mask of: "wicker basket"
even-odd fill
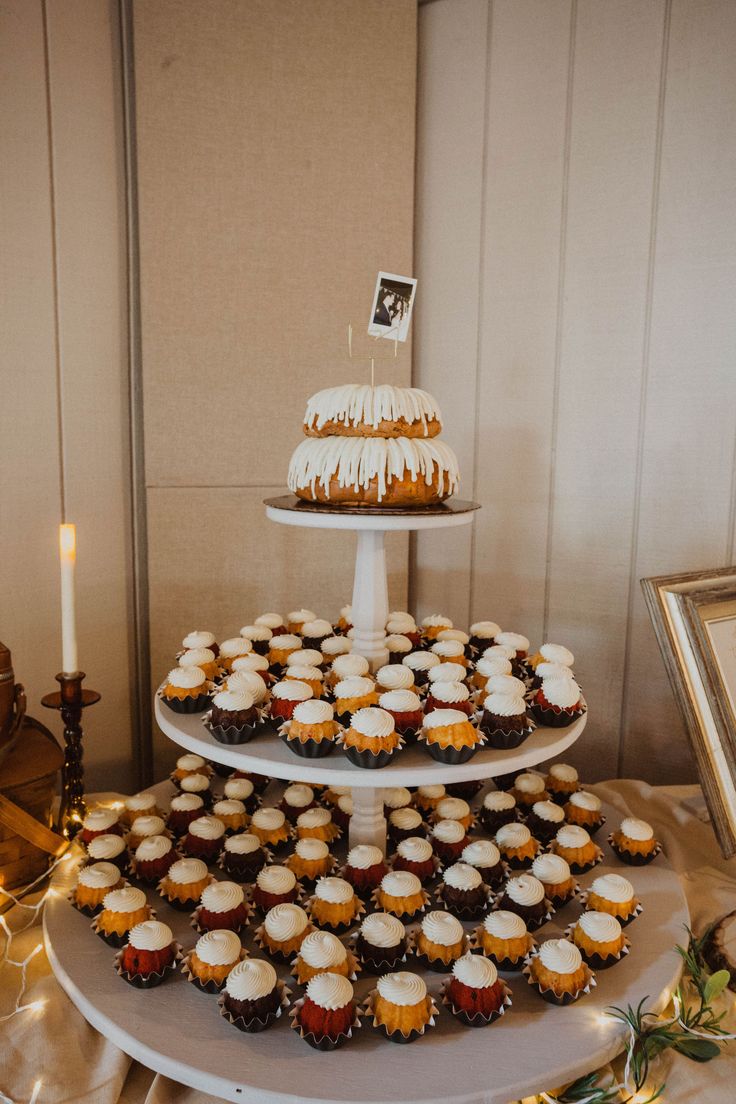
[[[63,762],[63,754],[49,730],[31,718],[26,718],[15,746],[0,765],[0,885],[10,889],[27,884],[37,878],[47,869],[51,858],[65,842],[50,831],[52,804],[57,788],[58,774]]]

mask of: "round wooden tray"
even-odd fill
[[[622,866],[604,842],[605,862],[579,879],[585,887],[599,874],[615,869],[632,881],[645,909],[626,931],[633,945],[630,955],[614,967],[597,973],[598,986],[577,1003],[562,1009],[545,1003],[518,973],[504,975],[513,993],[513,1006],[499,1022],[476,1031],[463,1026],[442,1006],[435,1027],[410,1046],[395,1047],[366,1023],[346,1047],[328,1055],[311,1049],[290,1029],[286,1015],[265,1033],[241,1034],[220,1016],[215,997],[200,993],[179,974],[154,990],[142,991],[127,986],[113,971],[114,952],[90,931],[90,920],[72,907],[63,894],[75,878],[67,863],[45,910],[44,928],[47,952],[59,982],[88,1021],[123,1050],[157,1072],[225,1100],[259,1104],[302,1104],[319,1101],[348,1104],[502,1104],[564,1083],[607,1062],[622,1048],[622,1026],[604,1014],[608,1006],[634,1004],[649,995],[648,1007],[663,1008],[679,975],[680,960],[672,948],[683,941],[688,912],[679,881],[663,854],[647,867]],[[150,891],[151,902],[187,950],[197,940],[187,915],[173,911]],[[540,930],[540,939],[559,935],[581,910],[571,902]],[[359,975],[355,995],[360,1001],[375,984],[374,977]],[[430,991],[437,996],[443,975],[425,974]],[[244,941],[251,953],[262,954],[253,941],[251,924]],[[618,824],[619,814],[605,806],[609,826]],[[158,792],[170,794],[173,788],[166,782]],[[411,958],[405,968],[418,969]]]

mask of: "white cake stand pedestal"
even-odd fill
[[[477,503],[451,499],[434,507],[410,510],[394,508],[339,508],[303,502],[291,494],[265,500],[267,518],[281,524],[311,528],[354,531],[357,541],[352,606],[352,619],[354,632],[353,651],[366,657],[373,672],[387,662],[388,654],[385,645],[385,626],[389,611],[385,549],[386,532],[402,532],[462,526],[472,522],[475,511],[481,506]]]

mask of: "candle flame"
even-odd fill
[[[74,562],[76,558],[76,530],[74,524],[61,524],[59,528],[59,542],[61,559]]]

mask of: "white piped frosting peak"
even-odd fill
[[[305,608],[301,608],[287,612],[287,623],[302,625],[305,623],[312,621],[316,618],[316,614],[313,610]]]
[[[634,899],[634,889],[632,883],[621,875],[612,873],[599,876],[593,882],[589,891],[606,900],[619,904],[624,904]]]
[[[241,886],[234,882],[228,881],[214,881],[204,889],[201,896],[201,905],[205,910],[217,913],[226,913],[239,907],[244,902],[244,892]]]
[[[283,794],[283,799],[287,804],[297,807],[305,808],[311,804],[314,800],[314,791],[309,785],[302,783],[294,783],[287,786]]]
[[[559,885],[569,880],[571,876],[569,864],[560,856],[550,853],[545,853],[538,856],[534,861],[531,868],[533,876],[548,885]]]
[[[402,660],[402,664],[414,671],[427,671],[431,668],[440,665],[441,661],[440,657],[429,651],[414,651],[405,656]]]
[[[389,816],[389,820],[392,826],[400,830],[411,830],[419,827],[422,823],[422,818],[420,812],[413,808],[404,806],[392,811]]]
[[[428,670],[428,682],[433,685],[438,682],[463,682],[468,673],[465,667],[461,664],[450,662],[442,662]]]
[[[470,629],[471,636],[486,640],[494,640],[502,630],[498,624],[489,620],[485,620],[471,624]]]
[[[551,643],[545,643],[540,647],[539,651],[544,660],[550,662],[560,664],[571,669],[574,663],[574,654],[563,645]]]
[[[587,911],[582,913],[578,920],[578,925],[587,936],[595,942],[604,943],[618,941],[622,933],[621,924],[615,917],[607,913],[594,911]]]
[[[101,889],[115,886],[121,879],[121,873],[118,867],[112,863],[102,861],[81,868],[78,873],[78,883],[91,889]]]
[[[460,710],[448,708],[434,710],[424,718],[423,726],[424,730],[430,731],[436,728],[467,723],[468,719],[465,713]]]
[[[498,644],[507,646],[514,649],[516,653],[526,651],[530,648],[530,643],[529,639],[522,635],[514,632],[504,631],[497,634],[495,639]]]
[[[504,674],[494,674],[488,678],[486,686],[487,695],[484,702],[484,709],[488,712],[502,717],[518,716],[526,712],[525,685],[522,681],[510,675]]]
[[[239,960],[242,948],[239,936],[233,931],[226,929],[216,929],[205,933],[199,938],[195,946],[194,951],[198,959],[205,964],[213,966],[223,966],[228,965]]]
[[[433,699],[451,706],[460,703],[467,702],[470,695],[468,688],[464,683],[457,681],[437,681],[432,683],[431,688],[431,695]]]
[[[383,912],[378,912],[366,916],[361,925],[360,932],[364,939],[372,946],[382,948],[396,947],[405,937],[405,929],[403,924],[396,916]]]
[[[482,955],[467,953],[456,960],[452,968],[452,975],[461,983],[472,988],[487,988],[495,985],[498,978],[497,968],[490,960]]]
[[[245,807],[242,801],[232,798],[225,798],[215,803],[213,810],[214,817],[234,816],[238,816],[245,813]]]
[[[183,668],[202,667],[214,662],[215,658],[214,652],[208,648],[203,647],[201,648],[189,649],[182,654],[179,659],[179,666]]]
[[[246,778],[232,778],[225,781],[224,792],[225,798],[246,801],[252,797],[254,791],[254,787],[252,781]]]
[[[162,818],[156,815],[146,815],[135,818],[131,827],[131,832],[132,836],[143,838],[147,836],[161,835],[165,830],[165,824]]]
[[[295,847],[295,854],[306,861],[319,861],[325,859],[329,854],[329,849],[327,843],[322,840],[308,837],[303,839],[297,840]]]
[[[166,680],[168,684],[178,689],[194,689],[198,687],[204,687],[206,680],[205,672],[198,667],[177,667],[169,672]]]
[[[566,677],[558,676],[543,679],[541,689],[545,698],[550,705],[565,709],[570,709],[580,701],[580,688],[572,675]]]
[[[630,839],[641,842],[645,842],[651,840],[654,834],[652,826],[647,822],[638,818],[628,817],[622,820],[620,827],[620,832]]]
[[[321,900],[334,904],[343,904],[352,900],[354,896],[353,887],[344,879],[340,877],[325,876],[318,879],[315,886],[315,896]]]
[[[112,809],[98,808],[87,813],[83,821],[83,828],[90,831],[98,832],[102,832],[116,825],[118,821],[118,812]]]
[[[555,763],[550,766],[549,771],[550,776],[561,782],[574,783],[578,781],[578,771],[573,766],[563,763]]]
[[[268,695],[268,689],[264,680],[257,670],[252,669],[236,668],[226,680],[226,690],[238,693],[246,693],[252,696],[254,703],[259,704],[265,701]]]
[[[461,798],[450,796],[442,798],[436,805],[435,812],[438,819],[462,820],[471,815],[471,811],[468,802]]]
[[[199,794],[205,791],[209,790],[210,783],[207,775],[199,773],[195,773],[187,775],[180,780],[179,784],[183,792],[189,794]]]
[[[524,919],[514,912],[505,910],[497,910],[489,913],[485,918],[483,924],[485,931],[490,935],[502,940],[519,939],[528,933]]]
[[[494,867],[500,862],[500,853],[498,848],[492,841],[483,839],[478,840],[474,840],[466,846],[461,854],[461,858],[462,862],[473,866],[486,867]]]
[[[226,639],[220,646],[220,657],[230,659],[247,654],[252,651],[252,645],[250,641],[240,636]]]
[[[208,631],[200,630],[194,630],[185,636],[182,641],[182,646],[187,650],[202,648],[210,649],[216,641],[214,634]]]
[[[264,928],[270,938],[279,942],[287,942],[295,938],[307,928],[309,921],[307,914],[299,905],[287,902],[275,905],[268,911],[264,919]]]
[[[189,834],[197,838],[212,841],[219,839],[225,834],[225,826],[222,821],[213,816],[202,816],[192,821],[189,826],[188,830]]]
[[[284,623],[282,615],[274,612],[267,612],[260,615],[256,618],[254,623],[260,625],[264,625],[272,630],[282,627]]]
[[[443,946],[450,946],[461,941],[464,935],[464,930],[460,921],[448,912],[441,910],[435,910],[430,912],[422,919],[421,926],[423,932],[427,939],[436,944]]]
[[[388,872],[382,879],[380,888],[382,892],[391,897],[410,897],[421,893],[421,883],[418,877],[411,872],[398,870]]]
[[[501,790],[490,791],[484,796],[483,805],[488,811],[498,812],[512,809],[517,805],[514,797],[511,793]]]
[[[332,972],[324,972],[316,975],[309,980],[306,987],[306,994],[308,999],[319,1007],[329,1011],[344,1008],[353,1000],[353,987],[350,981],[344,975]]]
[[[383,854],[380,848],[376,846],[368,844],[360,844],[350,849],[348,853],[346,862],[349,867],[364,870],[383,862]]]
[[[192,811],[196,809],[203,808],[203,800],[198,794],[194,793],[185,792],[176,795],[172,798],[170,807],[172,811],[183,812]]]
[[[532,808],[532,813],[540,819],[552,823],[562,824],[565,818],[564,810],[554,802],[548,800],[544,801],[535,802]]]
[[[99,860],[106,860],[115,858],[120,855],[125,849],[125,842],[123,838],[116,834],[105,834],[94,837],[88,844],[87,851],[90,859]]]
[[[145,907],[147,902],[145,893],[141,889],[131,886],[124,886],[118,889],[111,890],[103,899],[103,909],[110,912],[128,913],[135,912]]]
[[[587,830],[581,827],[574,825],[565,825],[560,828],[556,834],[556,841],[561,847],[574,849],[585,847],[590,842],[591,838]]]
[[[186,753],[177,759],[176,764],[177,769],[185,771],[201,771],[206,765],[205,759],[201,756],[195,753]]]
[[[459,821],[451,820],[441,820],[433,826],[431,832],[432,836],[441,842],[448,843],[458,843],[463,840],[466,834],[465,828]]]
[[[255,827],[265,831],[275,831],[283,827],[285,820],[285,815],[282,810],[271,807],[257,809],[253,814],[251,824]]]
[[[358,710],[351,716],[351,727],[357,732],[365,737],[378,738],[386,738],[394,732],[394,720],[390,713],[378,707],[366,707]]]
[[[335,700],[344,699],[360,698],[370,694],[374,691],[374,683],[371,678],[360,676],[350,676],[339,681],[334,689]]]
[[[232,854],[241,854],[239,855],[252,854],[261,848],[261,842],[258,837],[250,833],[239,833],[228,838],[225,842],[225,851]]]
[[[252,693],[247,689],[233,689],[229,688],[219,691],[213,698],[213,705],[219,709],[232,712],[249,710],[253,707],[255,698]],[[249,674],[252,672],[245,672]]]
[[[369,664],[367,659],[363,656],[356,653],[348,653],[343,655],[338,655],[333,661],[331,667],[332,672],[338,680],[341,680],[357,676],[362,677],[368,674],[369,670]]]
[[[226,991],[234,1000],[243,1001],[250,1001],[257,1000],[271,993],[277,984],[277,975],[273,966],[264,959],[252,958],[246,958],[234,966],[228,976],[225,987]]]
[[[313,697],[313,692],[311,688],[307,683],[293,679],[289,679],[275,684],[272,688],[272,696],[277,699],[290,701],[303,702]]]
[[[543,793],[545,788],[544,779],[539,773],[524,772],[516,776],[514,783],[514,788],[517,792],[531,795]]]
[[[602,805],[601,799],[596,795],[584,790],[580,790],[570,794],[569,799],[570,804],[576,807],[592,812],[600,812]]]
[[[476,665],[476,673],[488,679],[499,676],[506,676],[511,677],[512,668],[511,661],[501,656],[495,656],[491,657],[483,657],[479,659]]]
[[[289,668],[302,666],[307,667],[320,667],[323,661],[322,652],[316,649],[309,648],[307,649],[299,649],[289,655]]]
[[[400,971],[380,976],[377,981],[377,989],[381,997],[393,1004],[400,1007],[413,1006],[426,1000],[427,990],[424,980],[417,974],[407,971]]]
[[[346,948],[338,937],[331,932],[319,930],[315,930],[306,935],[301,945],[299,953],[302,960],[309,966],[315,969],[326,970],[344,963],[347,955]]]
[[[171,841],[168,837],[160,835],[153,835],[143,839],[139,845],[135,852],[135,858],[137,862],[152,861],[158,860],[171,851],[173,846]]]
[[[320,807],[315,807],[307,810],[299,815],[296,822],[298,828],[305,829],[312,829],[326,826],[331,823],[332,817],[331,812],[327,809]]]
[[[542,943],[538,952],[539,958],[543,966],[548,970],[557,974],[566,975],[576,973],[582,966],[582,957],[578,948],[571,941],[564,939],[550,939]]]
[[[170,927],[166,923],[156,920],[148,920],[135,925],[130,931],[128,937],[128,944],[138,950],[159,951],[169,946],[173,941],[173,934]]]
[[[379,696],[379,707],[393,713],[407,713],[418,712],[421,708],[421,701],[418,695],[414,691],[405,689],[398,689],[385,692]]]
[[[478,888],[482,883],[482,878],[480,873],[475,867],[464,862],[458,862],[446,868],[443,874],[443,880],[445,884],[453,888],[463,891],[468,891]]]
[[[296,887],[296,878],[294,874],[288,867],[278,865],[263,867],[256,877],[256,884],[263,892],[278,895],[291,892]]]
[[[208,876],[208,870],[206,865],[201,859],[191,858],[183,858],[173,863],[167,874],[167,879],[174,884],[181,885],[192,884],[200,882]]]
[[[513,822],[500,826],[495,836],[495,841],[498,846],[503,849],[518,849],[528,844],[531,838],[531,833],[529,828],[524,824],[517,822]]]
[[[421,837],[412,836],[400,841],[397,846],[397,854],[407,861],[422,863],[427,861],[431,858],[433,853],[431,845],[429,841]]]
[[[386,624],[386,629],[389,634],[397,634],[402,635],[408,633],[412,633],[417,631],[417,627],[415,619],[411,614],[405,611],[392,611],[389,615]]]
[[[506,884],[505,891],[510,900],[523,907],[530,907],[538,904],[544,900],[545,893],[543,884],[535,877],[529,874],[521,874],[510,879]]]
[[[410,689],[414,684],[413,674],[411,670],[403,664],[389,664],[379,669],[376,673],[376,681],[379,687],[387,691],[401,689]]]
[[[286,651],[293,652],[301,647],[301,638],[295,634],[287,633],[282,633],[271,638],[270,645],[271,649],[278,651]]]

